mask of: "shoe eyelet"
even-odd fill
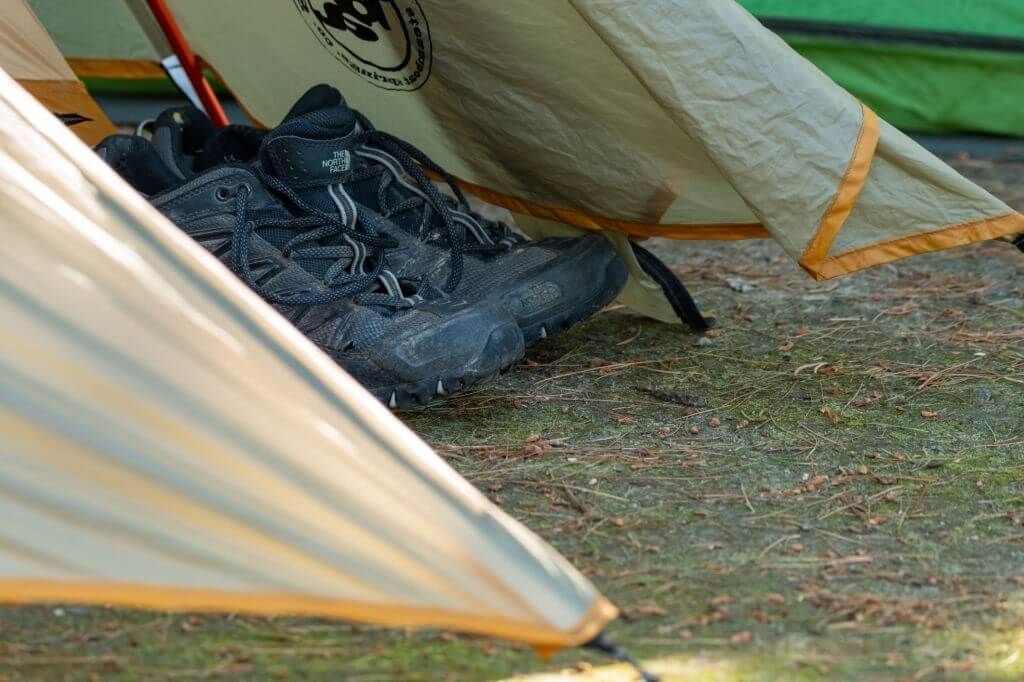
[[[227,201],[233,196],[231,190],[226,187],[218,187],[215,192],[215,196],[217,200],[222,201]]]

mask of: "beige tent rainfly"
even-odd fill
[[[545,650],[589,641],[617,611],[553,549],[489,502],[363,389],[217,262],[152,208],[14,81],[0,71],[0,226],[7,242],[0,253],[0,548],[0,602],[64,601],[155,608],[314,615],[401,626],[440,626],[525,641]]]
[[[467,190],[513,211],[520,227],[534,236],[576,229],[604,230],[616,242],[634,274],[622,300],[665,321],[676,319],[626,247],[624,238],[723,239],[774,238],[813,278],[831,278],[904,257],[1024,232],[1024,217],[961,176],[846,93],[731,0],[652,0],[640,4],[595,0],[426,3],[421,0],[293,0],[255,5],[245,0],[168,0],[168,5],[200,60],[211,65],[256,122],[273,126],[302,92],[317,82],[333,84],[382,128],[407,138],[460,178]],[[31,0],[33,7],[81,75],[125,75],[152,71],[168,49],[141,0],[103,0],[104,12],[93,12],[83,3]]]
[[[5,0],[0,18],[0,67],[19,82],[52,112],[61,116],[70,123],[74,121],[74,129],[87,143],[94,144],[115,131],[112,125],[78,79],[44,28],[23,0]]]
[[[254,5],[246,0],[174,0],[169,3],[194,51],[209,63],[257,120],[275,125],[296,97],[311,85],[322,81],[339,87],[353,105],[367,112],[378,126],[412,141],[484,198],[535,220],[519,221],[529,228],[541,220],[632,235],[692,239],[738,239],[772,236],[812,277],[830,278],[913,255],[1024,231],[1024,218],[879,119],[731,0],[572,0],[561,2],[452,0],[448,2],[299,0]]]

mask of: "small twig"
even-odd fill
[[[747,507],[751,513],[756,513],[753,507],[745,490],[743,483],[741,482],[740,486],[743,497]]]

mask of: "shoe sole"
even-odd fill
[[[606,265],[602,287],[590,299],[559,311],[542,320],[520,327],[527,347],[547,338],[552,338],[594,315],[617,297],[625,284],[628,273],[625,265],[619,257],[615,255]]]
[[[419,381],[371,389],[371,393],[391,409],[408,409],[424,406],[438,397],[449,397],[475,385],[488,381],[513,366],[524,356],[524,343],[522,335],[517,325],[509,324],[493,331],[477,357],[478,371],[466,367],[464,371],[454,374],[439,375]],[[493,358],[500,358],[496,366]]]

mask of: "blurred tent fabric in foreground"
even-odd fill
[[[548,650],[589,641],[616,615],[616,609],[553,549],[489,502],[362,388],[216,261],[160,215],[12,79],[0,71],[0,223],[6,241],[0,259],[0,519],[0,603],[54,601],[135,607],[313,615],[397,626],[437,626],[504,637]]]
[[[45,29],[23,0],[7,0],[0,16],[0,67],[15,79],[35,97],[74,129],[85,142],[92,144],[115,132],[113,126],[74,73]]]

